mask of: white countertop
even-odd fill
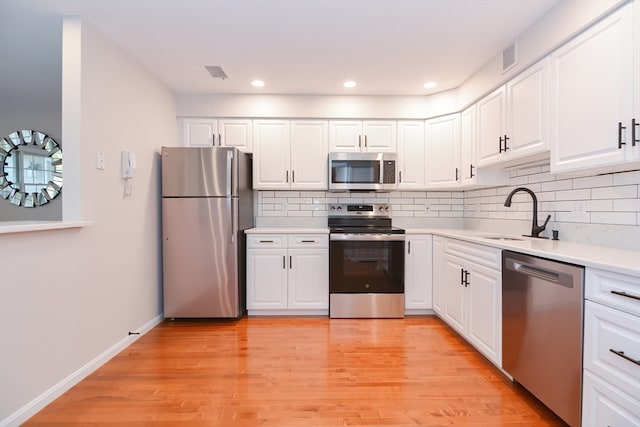
[[[501,233],[484,232],[479,230],[449,229],[406,229],[406,234],[433,234],[498,248],[514,251],[561,261],[640,277],[640,251],[611,248],[602,246],[582,244],[559,240],[530,238],[517,235],[507,235],[511,237],[518,238],[523,240],[496,240],[488,239],[482,236],[497,236]]]
[[[514,251],[561,261],[640,277],[640,251],[629,250],[593,245],[582,244],[559,240],[529,238],[517,235],[507,235],[521,240],[494,240],[483,237],[500,235],[500,233],[484,232],[480,230],[405,228],[406,234],[429,234],[452,238],[492,247]],[[247,234],[269,233],[276,234],[312,233],[319,234],[325,234],[329,232],[329,228],[264,228],[260,227],[246,230]]]
[[[245,230],[245,234],[329,234],[329,228],[294,228],[280,227],[276,228],[268,227],[258,227]]]

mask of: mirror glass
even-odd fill
[[[44,133],[36,130],[20,130],[11,133],[0,140],[0,196],[16,206],[31,207],[41,206],[48,203],[61,193],[63,180],[62,150],[56,141]]]

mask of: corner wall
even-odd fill
[[[77,381],[131,340],[127,333],[151,326],[162,319],[161,270],[160,173],[159,152],[161,146],[175,144],[176,124],[175,98],[166,87],[102,34],[83,22],[81,29],[81,61],[80,152],[82,189],[81,200],[84,219],[94,222],[92,226],[73,229],[0,235],[0,251],[5,266],[0,287],[0,333],[4,346],[0,358],[0,425],[18,425]],[[120,152],[125,149],[135,152],[138,166],[131,197],[123,197],[123,181],[120,177]],[[106,166],[104,171],[95,170],[96,151],[105,152]]]

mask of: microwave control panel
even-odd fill
[[[383,184],[395,184],[396,168],[396,164],[395,160],[383,160]]]

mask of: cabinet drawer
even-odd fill
[[[247,248],[286,248],[286,236],[282,235],[274,234],[248,234],[247,237]]]
[[[617,390],[612,386],[599,379],[588,372],[584,372],[583,393],[582,426],[587,427],[618,426],[616,427],[631,427],[640,425],[640,402],[635,401]]]
[[[612,384],[635,399],[640,400],[640,318],[587,300],[585,304],[584,351],[584,368]]]
[[[606,305],[640,316],[640,278],[602,270],[587,268],[585,275],[586,288],[585,293],[587,299],[600,302]]]
[[[502,267],[501,250],[496,248],[466,242],[453,239],[447,239],[446,244],[446,253],[459,257],[496,270],[500,271]]]
[[[328,235],[314,234],[293,234],[288,236],[288,248],[328,248]]]

